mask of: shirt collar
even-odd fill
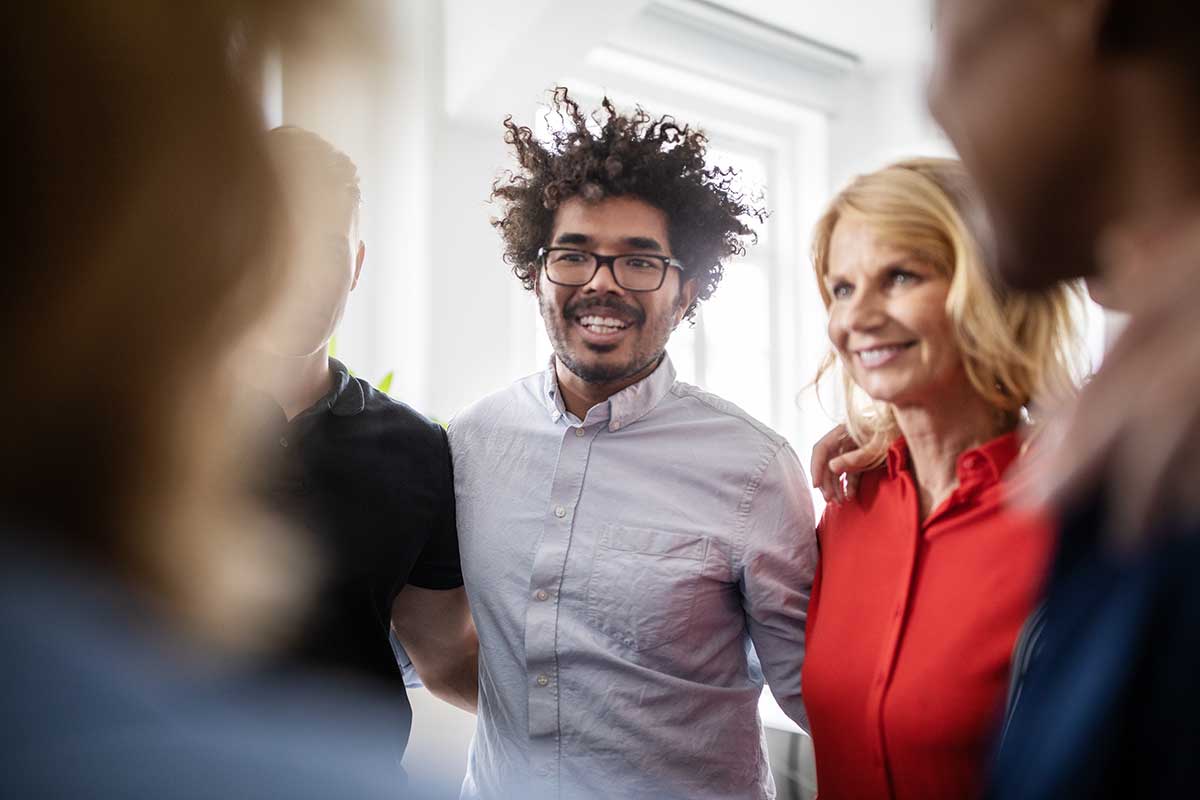
[[[899,436],[892,444],[889,448],[886,455],[886,460],[888,475],[889,479],[895,479],[899,472],[908,468],[908,452],[906,442],[903,436]]]
[[[960,454],[956,463],[956,472],[960,485],[981,484],[991,484],[999,481],[1020,452],[1020,441],[1016,431],[1002,435]],[[899,472],[909,468],[909,454],[904,437],[898,437],[888,450],[886,461],[889,478],[895,478]]]
[[[956,469],[960,484],[978,484],[989,485],[999,481],[1020,452],[1020,441],[1017,432],[1013,431],[995,438],[977,447],[962,453],[958,459]]]
[[[334,386],[327,398],[328,407],[335,416],[352,416],[362,412],[365,408],[365,394],[361,382],[351,376],[347,367],[339,361],[331,357],[329,360],[334,379]]]
[[[317,416],[327,411],[337,416],[353,416],[363,411],[365,407],[365,396],[360,382],[351,376],[347,367],[339,361],[330,357],[329,364],[332,375],[332,387],[322,398],[292,420],[293,425],[303,419]]]
[[[585,423],[607,420],[609,429],[615,431],[634,423],[655,408],[675,384],[676,373],[668,355],[664,354],[662,361],[651,374],[634,384],[609,397],[607,401],[601,403],[589,410]],[[556,423],[569,415],[563,402],[557,381],[555,359],[553,355],[543,375],[543,401],[552,421]]]

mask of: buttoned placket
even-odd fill
[[[927,540],[945,530],[947,518],[953,518],[972,497],[999,479],[1003,470],[988,456],[980,452],[970,452],[962,456],[957,466],[958,487],[923,521],[920,516],[919,496],[908,465],[907,449],[901,438],[888,452],[886,462],[889,479],[899,480],[899,494],[905,503],[904,523],[896,529],[896,535],[903,537],[903,572],[897,593],[888,612],[889,625],[868,691],[867,716],[868,725],[875,735],[867,757],[881,784],[891,787],[891,777],[887,761],[885,705],[896,665],[906,619],[913,597],[915,570]]]
[[[901,472],[899,476],[901,495],[908,505],[907,524],[898,531],[904,538],[905,561],[903,574],[898,593],[894,599],[889,618],[888,633],[881,651],[876,673],[870,689],[870,708],[874,718],[876,737],[870,756],[872,765],[880,774],[883,782],[890,786],[891,780],[886,757],[885,703],[892,674],[897,661],[906,610],[910,602],[916,564],[921,545],[923,529],[916,487],[909,472]]]
[[[937,522],[954,513],[966,496],[974,492],[978,481],[977,475],[967,475],[960,469],[960,485],[924,522],[920,518],[919,495],[911,474],[906,471],[899,471],[900,491],[908,506],[907,525],[898,532],[904,537],[905,563],[899,592],[890,611],[888,632],[870,691],[871,702],[869,706],[874,717],[877,738],[870,755],[873,767],[880,771],[882,779],[890,786],[891,779],[886,760],[885,704],[888,690],[899,652],[905,617],[908,607],[912,600],[913,580],[924,539]],[[965,462],[973,472],[982,468],[982,457],[974,456],[978,460]]]
[[[574,418],[565,416],[560,410],[552,415],[554,423],[563,427],[556,466],[544,519],[544,532],[534,558],[527,603],[525,631],[526,672],[529,697],[528,708],[531,770],[534,775],[547,781],[547,790],[557,793],[560,754],[559,705],[561,699],[557,653],[555,648],[562,581],[574,527],[575,513],[582,491],[591,447],[596,436],[604,427],[590,417],[582,423],[574,423]],[[607,408],[597,406],[595,417],[607,416]]]

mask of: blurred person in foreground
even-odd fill
[[[868,466],[854,501],[828,505],[818,529],[821,556],[808,615],[808,647],[803,674],[821,796],[835,798],[868,797],[930,800],[979,796],[983,787],[987,755],[1001,719],[1014,641],[1037,601],[1054,541],[1049,518],[1007,506],[1008,476],[1021,455],[1021,415],[1072,396],[1071,291],[1062,285],[1033,295],[998,290],[990,279],[978,242],[989,239],[981,207],[961,163],[947,159],[912,159],[857,178],[834,198],[814,233],[814,270],[829,317],[828,332],[834,351],[822,372],[840,363],[851,438]]]
[[[0,103],[13,115],[6,150],[6,289],[0,296],[0,328],[9,350],[0,414],[6,422],[0,445],[0,690],[5,738],[0,796],[19,798],[395,797],[399,772],[396,751],[384,745],[395,718],[334,687],[270,688],[237,680],[222,653],[263,650],[284,631],[301,599],[309,561],[289,536],[243,501],[229,435],[235,356],[281,282],[272,246],[278,219],[274,178],[261,138],[258,108],[231,59],[235,28],[246,57],[247,31],[269,4],[142,2],[133,10],[103,0],[10,4]]]
[[[477,648],[460,570],[449,447],[442,427],[378,390],[328,354],[328,346],[361,275],[367,249],[359,234],[361,195],[354,161],[313,132],[287,125],[267,133],[267,147],[280,177],[286,221],[287,288],[258,336],[249,381],[262,391],[256,446],[272,453],[261,484],[267,504],[308,535],[322,568],[312,600],[293,640],[278,654],[280,665],[320,670],[344,678],[367,682],[388,693],[399,708],[408,709],[404,678],[389,640],[389,620],[425,686],[453,704],[474,712],[477,681]],[[409,732],[407,724],[394,733],[401,753]]]
[[[735,173],[705,165],[705,137],[668,117],[618,113],[609,100],[591,118],[560,88],[553,101],[564,128],[547,143],[508,119],[506,139],[516,152],[520,170],[498,181],[493,194],[504,210],[497,222],[514,275],[535,294],[555,353],[545,369],[491,395],[459,414],[449,425],[464,572],[480,640],[479,718],[462,795],[487,798],[766,798],[775,796],[757,707],[765,679],[787,715],[805,726],[798,667],[804,656],[804,623],[815,556],[811,502],[800,463],[786,440],[726,401],[677,380],[665,346],[674,329],[714,293],[727,260],[742,252],[756,204],[736,191]]]
[[[997,272],[1014,286],[1036,287],[1102,270],[1131,319],[1089,386],[1033,483],[1061,514],[1061,542],[1046,596],[1045,621],[1000,751],[990,791],[994,798],[1122,797],[1175,798],[1194,795],[1200,783],[1200,483],[1200,150],[1200,19],[1191,5],[1170,0],[942,0],[937,5],[937,60],[930,91],[931,106],[976,179],[997,229]]]

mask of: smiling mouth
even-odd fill
[[[630,327],[631,323],[614,317],[595,315],[583,315],[576,318],[576,323],[586,330],[594,334],[603,336],[617,334]]]
[[[904,344],[887,345],[853,351],[865,368],[875,368],[885,365],[916,344],[915,342],[902,343]]]

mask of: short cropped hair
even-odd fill
[[[292,190],[297,185],[329,195],[343,193],[349,211],[357,217],[362,201],[359,172],[355,163],[349,156],[317,134],[301,127],[286,125],[271,129],[267,134],[267,147],[285,190]]]

